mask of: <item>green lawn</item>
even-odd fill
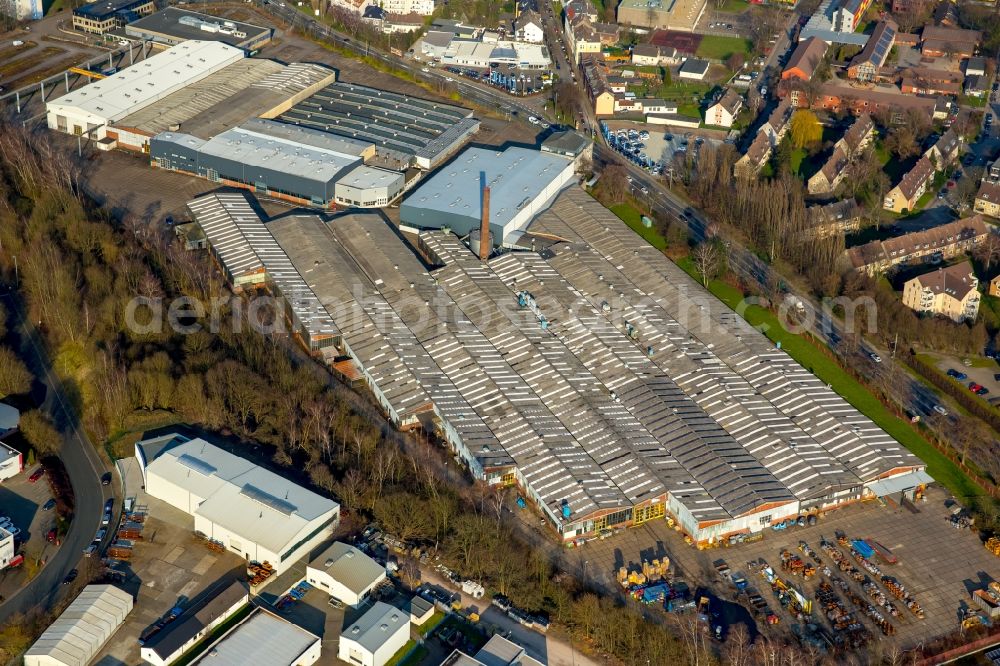
[[[983,96],[977,97],[963,95],[958,98],[958,102],[960,106],[966,106],[970,107],[983,108],[987,105],[988,93]]]
[[[386,666],[399,666],[406,663],[419,663],[419,661],[410,661],[411,653],[417,646],[416,640],[410,639],[387,663],[386,661]],[[426,648],[421,647],[424,651],[426,654]]]
[[[439,611],[435,611],[431,618],[417,628],[418,633],[422,636],[426,637],[431,632],[445,619],[445,615]]]
[[[806,149],[802,148],[794,149],[791,155],[790,167],[793,174],[800,175],[802,164],[807,155]]]
[[[753,305],[746,308],[742,315],[751,325],[768,327],[764,334],[774,342],[781,342],[783,350],[821,380],[829,384],[836,392],[926,463],[928,473],[958,497],[982,496],[983,490],[966,476],[962,471],[921,436],[914,426],[891,413],[872,393],[851,376],[833,360],[820,351],[811,339],[788,332],[782,327],[773,313],[759,306]],[[716,280],[709,283],[709,290],[730,307],[735,309],[743,299],[743,294],[732,286]],[[690,258],[677,263],[697,281],[698,275]]]
[[[748,57],[752,48],[752,42],[747,39],[739,37],[730,37],[710,35],[704,35],[696,51],[696,56],[720,60],[724,60],[734,53],[742,53]]]
[[[746,0],[725,0],[721,7],[717,3],[713,3],[712,8],[721,13],[741,14],[747,11],[750,5]]]
[[[641,220],[642,214],[634,207],[628,203],[623,203],[611,207],[610,210],[630,227],[634,231],[650,244],[660,250],[666,249],[667,245],[666,239],[656,232],[655,228],[648,228],[643,225]]]

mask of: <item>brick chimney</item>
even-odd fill
[[[479,256],[482,261],[486,261],[489,257],[491,252],[489,217],[490,193],[490,188],[488,185],[483,187],[482,192],[482,203]]]

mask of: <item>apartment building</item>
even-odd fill
[[[863,271],[873,276],[886,272],[896,266],[916,263],[928,256],[943,260],[971,250],[985,239],[990,230],[979,215],[974,215],[947,224],[881,241],[877,240],[847,250],[846,255],[850,263],[856,270]]]
[[[959,323],[966,321],[974,321],[978,313],[980,298],[977,279],[970,262],[963,262],[916,276],[905,283],[902,298],[903,304],[919,313],[943,316]]]
[[[706,124],[720,127],[731,128],[737,116],[743,107],[743,97],[733,89],[729,89],[719,100],[715,102],[706,110],[705,121]]]
[[[901,180],[885,197],[883,207],[897,213],[912,211],[921,197],[926,193],[936,172],[934,164],[928,157],[924,156],[905,174]]]

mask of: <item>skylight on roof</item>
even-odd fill
[[[240,494],[283,514],[290,516],[296,511],[297,507],[293,504],[285,500],[278,498],[251,484],[246,484],[240,489]]]

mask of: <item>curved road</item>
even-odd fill
[[[48,355],[34,326],[26,320],[23,309],[11,294],[0,296],[11,315],[18,320],[17,328],[21,343],[21,357],[32,372],[46,387],[45,401],[40,408],[47,413],[63,434],[63,442],[59,454],[68,472],[75,496],[74,518],[62,543],[36,577],[20,590],[0,604],[0,623],[8,620],[12,615],[50,607],[63,593],[62,581],[66,574],[80,562],[83,550],[91,541],[98,528],[103,511],[104,491],[99,479],[105,467],[80,424],[79,420],[58,379],[52,371]]]

